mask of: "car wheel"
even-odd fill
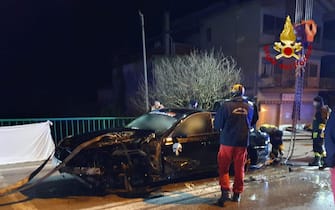
[[[124,183],[125,189],[126,190],[117,192],[116,194],[122,197],[132,198],[141,197],[147,197],[152,192],[156,190],[156,189],[151,188],[148,186],[134,186],[132,183],[132,177],[130,176],[124,176]]]
[[[149,162],[147,159],[147,157],[140,154],[132,154],[130,158],[125,157],[119,158],[123,160],[121,166],[122,169],[120,178],[123,183],[123,190],[117,193],[124,197],[142,197],[147,195],[152,191],[149,187],[151,183],[149,172]],[[131,160],[131,163],[128,161]]]
[[[253,148],[248,148],[248,158],[250,161],[250,165],[257,165],[258,163],[258,161],[259,159],[257,150]]]

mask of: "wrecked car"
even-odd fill
[[[219,146],[219,133],[213,130],[214,113],[205,111],[186,109],[161,109],[163,110],[149,112],[135,119],[123,128],[104,130],[81,135],[68,137],[62,140],[57,147],[55,153],[55,158],[59,161],[65,163],[59,172],[72,174],[91,186],[106,189],[112,189],[117,192],[127,192],[144,191],[157,182],[192,176],[196,174],[215,172],[217,171],[217,153]],[[258,130],[255,134],[251,150],[256,154],[265,154],[257,152],[259,150],[265,151],[268,143],[266,136],[260,135]],[[259,157],[256,155],[257,162]]]

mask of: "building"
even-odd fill
[[[279,65],[272,65],[266,58],[265,46],[272,46],[275,41],[279,41],[279,35],[283,28],[285,18],[289,13],[293,18],[295,5],[295,1],[286,0],[256,0],[230,4],[220,3],[175,21],[172,25],[172,35],[174,42],[183,43],[202,50],[222,49],[225,54],[235,58],[243,73],[243,82],[247,88],[247,95],[257,96],[260,109],[260,117],[259,124],[268,123],[277,125],[290,124],[293,107],[295,79],[295,70],[282,70]],[[313,115],[313,109],[312,102],[314,97],[320,93],[331,98],[335,89],[335,77],[329,77],[335,69],[329,70],[329,66],[334,65],[335,55],[335,37],[331,26],[335,19],[335,0],[314,0],[313,17],[318,26],[318,30],[309,59],[306,66],[302,106],[301,123],[311,123]],[[271,56],[275,57],[275,53],[271,51]]]
[[[106,107],[112,107],[106,111],[111,114],[111,110],[116,110],[120,113],[124,113],[126,115],[137,115],[142,113],[148,111],[145,106],[145,98],[141,94],[143,95],[143,86],[141,90],[141,85],[144,80],[144,74],[143,57],[142,52],[138,54],[128,55],[114,61],[115,69],[114,67],[113,72],[117,72],[117,76],[113,77],[113,87],[101,89],[98,93],[99,104],[101,105],[102,109],[106,109]],[[147,57],[146,58],[149,89],[153,79],[153,62],[156,57],[175,55],[189,54],[194,46],[188,44],[175,42],[170,33],[170,22],[169,13],[165,13],[162,33],[163,36],[159,36],[146,40]],[[156,99],[149,95],[149,99],[150,107]],[[123,81],[119,81],[121,77]],[[121,103],[122,108],[119,107]]]

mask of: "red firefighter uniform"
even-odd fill
[[[238,84],[233,86],[232,93],[232,98],[224,102],[217,112],[215,118],[215,129],[220,131],[220,148],[218,154],[219,181],[221,187],[222,195],[218,202],[219,205],[223,205],[225,201],[229,199],[230,186],[229,175],[229,170],[231,163],[234,163],[235,176],[233,188],[234,195],[233,196],[233,201],[240,201],[240,194],[243,190],[244,169],[246,161],[247,149],[249,142],[249,132],[251,127],[255,125],[258,119],[258,115],[254,104],[243,97],[244,93],[244,87]]]

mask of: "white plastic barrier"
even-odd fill
[[[16,126],[12,126],[0,127],[0,165],[18,163],[39,161],[47,159],[54,151],[55,149],[54,141],[53,141],[50,128],[51,122],[47,121],[48,122],[29,124]]]

